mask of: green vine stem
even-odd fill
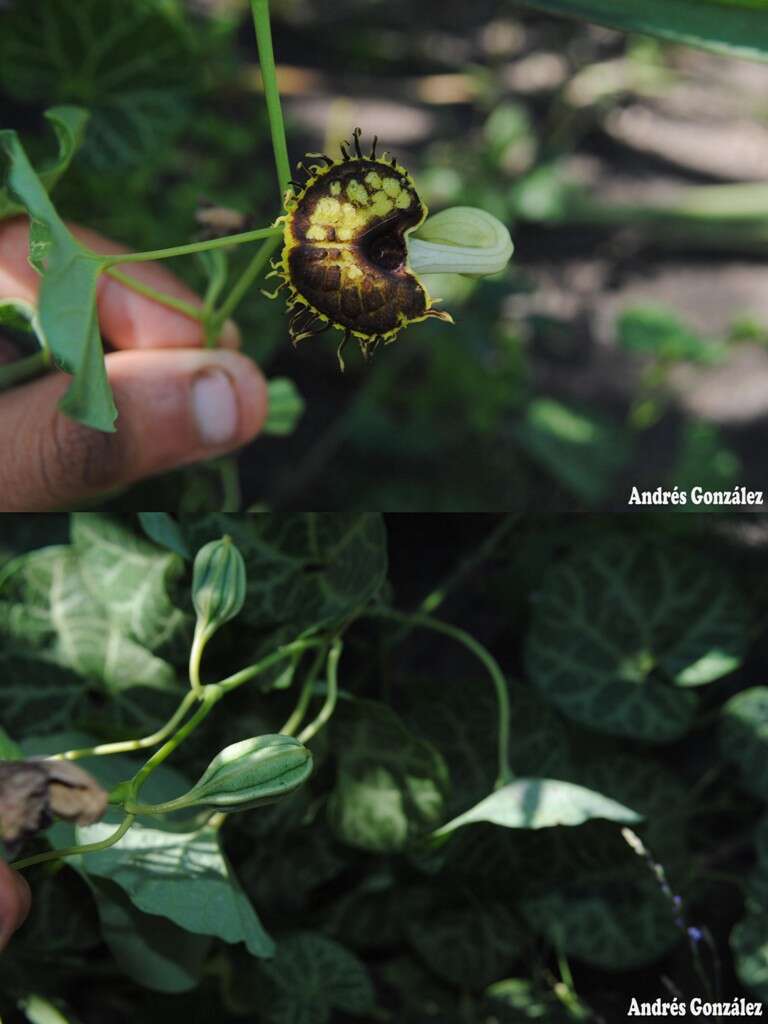
[[[176,710],[168,722],[153,734],[142,738],[102,744],[93,747],[73,749],[51,756],[51,759],[66,760],[75,760],[90,756],[105,755],[117,753],[128,752],[153,746],[160,742],[167,736],[171,734],[184,717],[191,706],[198,699],[193,692],[189,691],[184,697]]]
[[[142,767],[136,774],[131,781],[129,789],[130,795],[124,806],[127,811],[132,811],[131,802],[151,773],[171,755],[174,751],[198,726],[208,715],[224,694],[218,685],[212,684],[203,688],[198,709],[189,719]]]
[[[131,800],[127,801],[125,806],[130,807],[131,813],[143,815],[163,815],[180,810],[186,810],[192,805],[191,803],[185,804],[181,802],[181,798],[177,798],[157,804],[149,804],[137,803]]]
[[[304,638],[281,647],[258,662],[220,681],[217,685],[220,690],[225,693],[238,687],[285,658],[316,647],[325,643],[321,638]]]
[[[519,521],[520,516],[516,512],[502,517],[493,529],[482,541],[477,548],[452,571],[449,576],[423,599],[419,607],[419,612],[430,615],[436,611],[450,593],[460,585],[481,565],[488,559],[503,539]]]
[[[113,266],[106,269],[105,273],[133,291],[181,313],[197,321],[201,321],[205,315],[203,309],[183,300],[162,292],[120,271]]]
[[[440,607],[448,595],[466,580],[470,576],[489,558],[502,540],[519,521],[519,514],[513,513],[502,517],[493,529],[482,541],[442,582],[425,596],[418,606],[417,612],[431,615]],[[401,642],[412,630],[416,623],[408,622],[394,632],[387,642],[387,647],[392,647]]]
[[[593,1013],[584,1006],[576,991],[573,978],[568,961],[562,949],[562,943],[558,942],[555,949],[561,981],[557,980],[549,971],[545,972],[545,976],[551,985],[553,993],[567,1011],[570,1019],[577,1021],[587,1021],[593,1018]]]
[[[214,329],[218,330],[225,320],[232,315],[236,307],[247,293],[265,266],[273,251],[278,247],[282,236],[275,235],[264,241],[233,286],[228,296],[216,312],[212,322]]]
[[[269,0],[251,0],[251,8],[257,43],[260,67],[269,124],[281,205],[289,187],[291,175],[284,122],[277,79],[272,40],[269,7]],[[282,228],[278,226],[272,237],[267,237],[238,278],[226,299],[211,319],[212,329],[217,332],[225,320],[229,318],[262,272],[269,258],[280,243]]]
[[[115,845],[125,834],[136,819],[134,814],[128,812],[116,831],[102,841],[83,845],[58,849],[13,862],[9,866],[15,869],[20,870],[32,865],[85,853],[97,852]]]
[[[222,499],[221,510],[225,513],[238,513],[242,505],[242,498],[237,458],[230,456],[217,460],[216,464],[219,474],[222,490]]]
[[[207,326],[211,318],[218,298],[226,283],[227,275],[227,261],[224,253],[217,251],[218,261],[212,256],[213,264],[204,299],[204,318]],[[267,244],[267,239],[261,245]]]
[[[188,673],[192,696],[196,699],[200,699],[203,694],[203,688],[200,677],[201,660],[205,646],[211,634],[207,632],[205,628],[201,628],[199,622],[195,629],[189,655]]]
[[[140,789],[154,770],[168,758],[200,724],[224,695],[285,658],[300,655],[306,650],[327,646],[327,642],[318,638],[306,637],[278,649],[260,661],[217,683],[200,686],[199,691],[191,690],[185,695],[173,715],[160,730],[144,738],[67,751],[53,756],[57,759],[73,760],[90,755],[115,753],[153,745],[169,734],[174,733],[147,761],[128,782],[121,783],[110,793],[111,803],[122,803],[126,816],[117,831],[105,840],[96,843],[54,850],[15,862],[11,866],[18,869],[47,861],[105,849],[117,843],[132,825],[137,813],[157,810],[156,806],[137,803],[136,798]],[[341,650],[341,642],[337,637],[328,656],[328,695],[319,715],[305,732],[312,736],[322,727],[333,712],[337,692],[336,669]],[[177,731],[173,732],[194,703],[198,703],[197,711]],[[307,678],[313,680],[316,669],[316,659]]]
[[[104,744],[86,748],[78,748],[51,755],[51,759],[64,760],[75,760],[91,756],[106,755],[133,751],[154,746],[172,733],[183,719],[193,704],[200,700],[206,688],[201,686],[199,695],[192,690],[188,691],[171,717],[158,731],[146,737]],[[218,688],[226,692],[246,682],[284,658],[292,656],[297,657],[306,650],[316,648],[322,641],[311,639],[303,639],[281,648],[260,661],[214,685]],[[310,671],[309,679],[312,681],[324,654],[322,646]]]
[[[281,235],[284,229],[279,225],[271,225],[266,227],[222,237],[180,245],[173,247],[149,251],[105,255],[93,254],[96,259],[100,260],[106,270],[116,265],[133,262],[143,262],[166,259],[231,246]]]
[[[262,80],[269,122],[281,204],[289,185],[291,173],[287,150],[286,137],[277,82],[272,40],[269,10],[269,0],[251,0],[251,8],[256,36]]]
[[[318,649],[304,681],[298,701],[291,715],[278,732],[285,735],[293,735],[303,720],[311,699],[313,686],[318,672],[326,656],[327,648],[323,646]]]
[[[337,637],[333,642],[327,657],[327,687],[326,698],[320,711],[314,720],[296,737],[301,743],[305,744],[322,729],[332,715],[337,701],[338,691],[337,669],[343,646],[341,639]]]
[[[509,764],[510,706],[506,680],[497,662],[487,649],[464,630],[438,619],[419,613],[406,614],[380,605],[367,610],[363,616],[388,619],[405,624],[409,623],[447,635],[462,644],[480,660],[490,675],[496,690],[498,705],[498,775],[495,785],[497,789],[511,782],[514,776]]]

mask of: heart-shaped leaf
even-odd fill
[[[595,818],[600,818],[625,823],[636,823],[642,820],[640,815],[615,800],[579,785],[552,779],[530,778],[515,780],[494,792],[467,811],[432,833],[437,838],[467,825],[479,822],[487,822],[508,828],[537,829],[561,825],[574,826]]]
[[[723,705],[720,729],[720,746],[724,756],[738,766],[744,785],[758,796],[768,800],[768,686],[749,688],[737,694]]]
[[[66,171],[83,140],[89,116],[88,110],[72,106],[60,106],[49,109],[44,115],[53,125],[58,141],[58,156],[54,163],[39,171],[39,179],[49,194],[59,179]],[[15,201],[4,187],[0,192],[0,220],[24,212],[24,205]]]
[[[96,284],[105,262],[80,245],[64,224],[52,203],[41,180],[33,169],[16,133],[7,129],[0,132],[0,145],[10,165],[7,181],[10,193],[22,203],[30,218],[30,260],[42,277],[38,301],[40,324],[57,364],[73,375],[73,380],[59,404],[62,411],[86,425],[107,432],[113,431],[117,412],[107,378],[96,310]]]
[[[528,5],[552,14],[584,19],[628,32],[655,35],[665,39],[757,60],[768,60],[768,24],[766,20],[766,7],[763,0],[623,0],[619,4],[614,0],[525,0]]]
[[[533,616],[527,643],[526,657],[529,674],[546,699],[572,718],[596,730],[658,743],[676,738],[689,728],[698,704],[690,689],[720,678],[740,666],[747,643],[747,618],[744,602],[726,573],[705,555],[685,545],[655,538],[615,533],[579,547],[547,571],[537,594],[533,594]]]

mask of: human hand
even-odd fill
[[[57,372],[0,393],[0,512],[46,511],[69,506],[172,468],[223,454],[248,442],[259,430],[267,414],[266,381],[251,360],[237,352],[240,336],[233,322],[226,323],[218,349],[202,349],[203,335],[200,323],[133,291],[105,274],[99,280],[97,309],[102,332],[116,351],[106,355],[107,371],[118,411],[117,432],[109,435],[75,422],[58,411],[57,404],[71,378]],[[40,278],[27,261],[28,229],[25,217],[0,222],[0,298],[36,299]],[[146,263],[119,268],[156,289],[198,305],[200,300],[164,267]],[[90,230],[72,227],[74,235],[97,253],[120,253],[123,248]],[[0,364],[14,358],[11,346],[0,339]]]
[[[31,897],[29,887],[25,879],[20,874],[9,867],[5,861],[0,860],[0,950],[4,949],[13,934],[23,923],[29,913]]]

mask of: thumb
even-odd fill
[[[56,407],[70,380],[63,374],[49,375],[0,396],[0,511],[44,511],[73,505],[154,474],[192,462],[221,455],[248,442],[259,430],[267,413],[267,388],[262,374],[250,360],[236,352],[224,350],[158,349],[119,351],[106,356],[107,371],[118,411],[117,433],[102,433],[71,420]]]

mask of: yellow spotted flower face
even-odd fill
[[[338,355],[349,337],[357,337],[366,356],[381,342],[390,343],[405,325],[433,317],[452,322],[450,315],[434,308],[426,289],[407,264],[406,234],[421,224],[427,213],[406,170],[385,155],[377,159],[374,146],[369,156],[361,154],[358,129],[354,134],[354,156],[342,145],[342,160],[336,161],[321,155],[326,165],[310,165],[306,183],[287,196],[282,257],[273,270],[289,288],[288,308],[292,311],[289,330],[293,343],[332,327],[344,332]]]

